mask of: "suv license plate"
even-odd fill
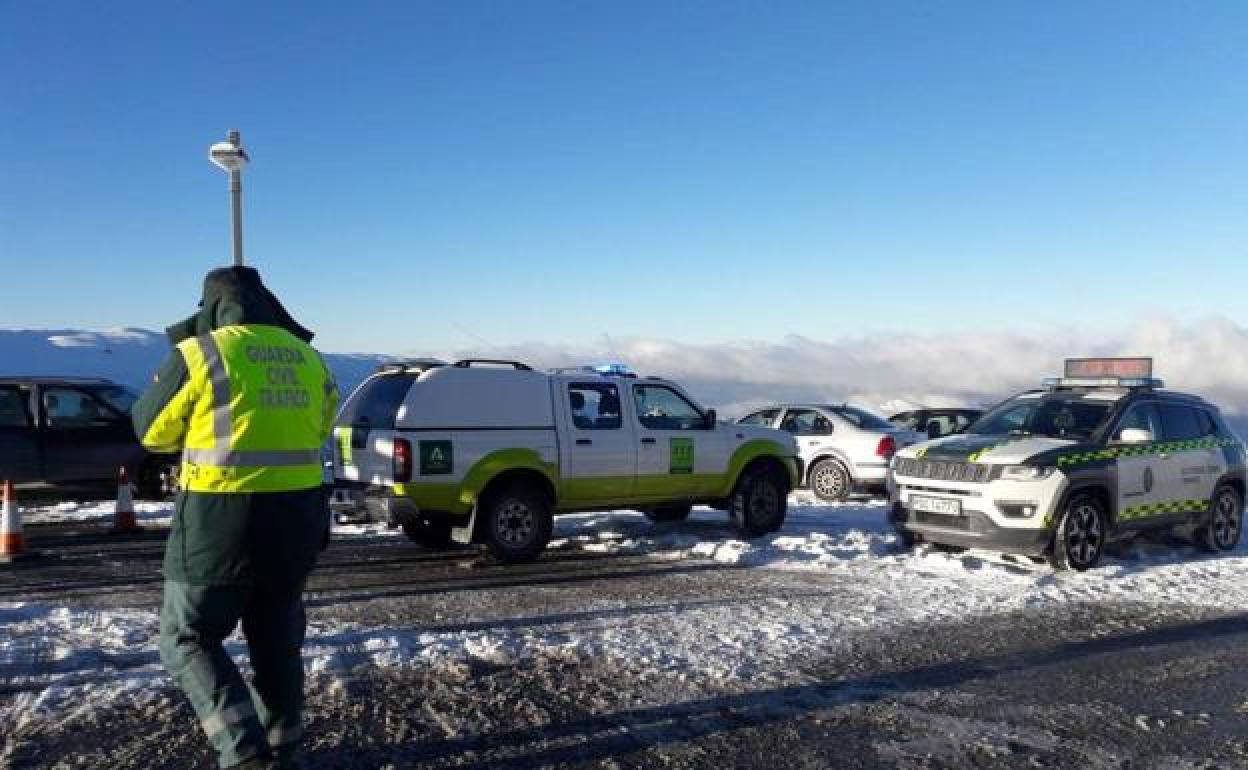
[[[916,511],[955,516],[961,515],[961,500],[921,496],[911,496],[910,501],[912,509]]]

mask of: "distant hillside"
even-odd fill
[[[143,387],[170,348],[165,334],[141,329],[127,329],[99,332],[72,330],[0,330],[0,375],[50,375],[103,377],[138,388]],[[326,354],[325,359],[335,374],[344,393],[349,392],[381,362],[392,357],[375,354]]]

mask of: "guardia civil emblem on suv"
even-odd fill
[[[1172,529],[1211,551],[1233,550],[1240,540],[1245,494],[1245,455],[1243,446],[1226,424],[1216,406],[1197,396],[1165,390],[1161,381],[1153,378],[1151,358],[1068,359],[1064,377],[1045,381],[1043,388],[1022,393],[989,410],[962,434],[909,447],[896,455],[889,476],[892,523],[903,543],[930,542],[963,547],[984,547],[1046,557],[1056,568],[1085,570],[1101,561],[1107,542],[1145,530]]]

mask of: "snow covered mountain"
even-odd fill
[[[102,377],[142,389],[170,348],[165,334],[142,329],[126,328],[99,332],[75,330],[0,330],[0,375],[38,375]],[[331,354],[324,355],[344,391],[348,392],[380,363],[393,357],[373,354]]]

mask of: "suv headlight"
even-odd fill
[[[1037,481],[1047,478],[1057,469],[1053,466],[1010,465],[1002,467],[1001,479],[1015,481]]]

